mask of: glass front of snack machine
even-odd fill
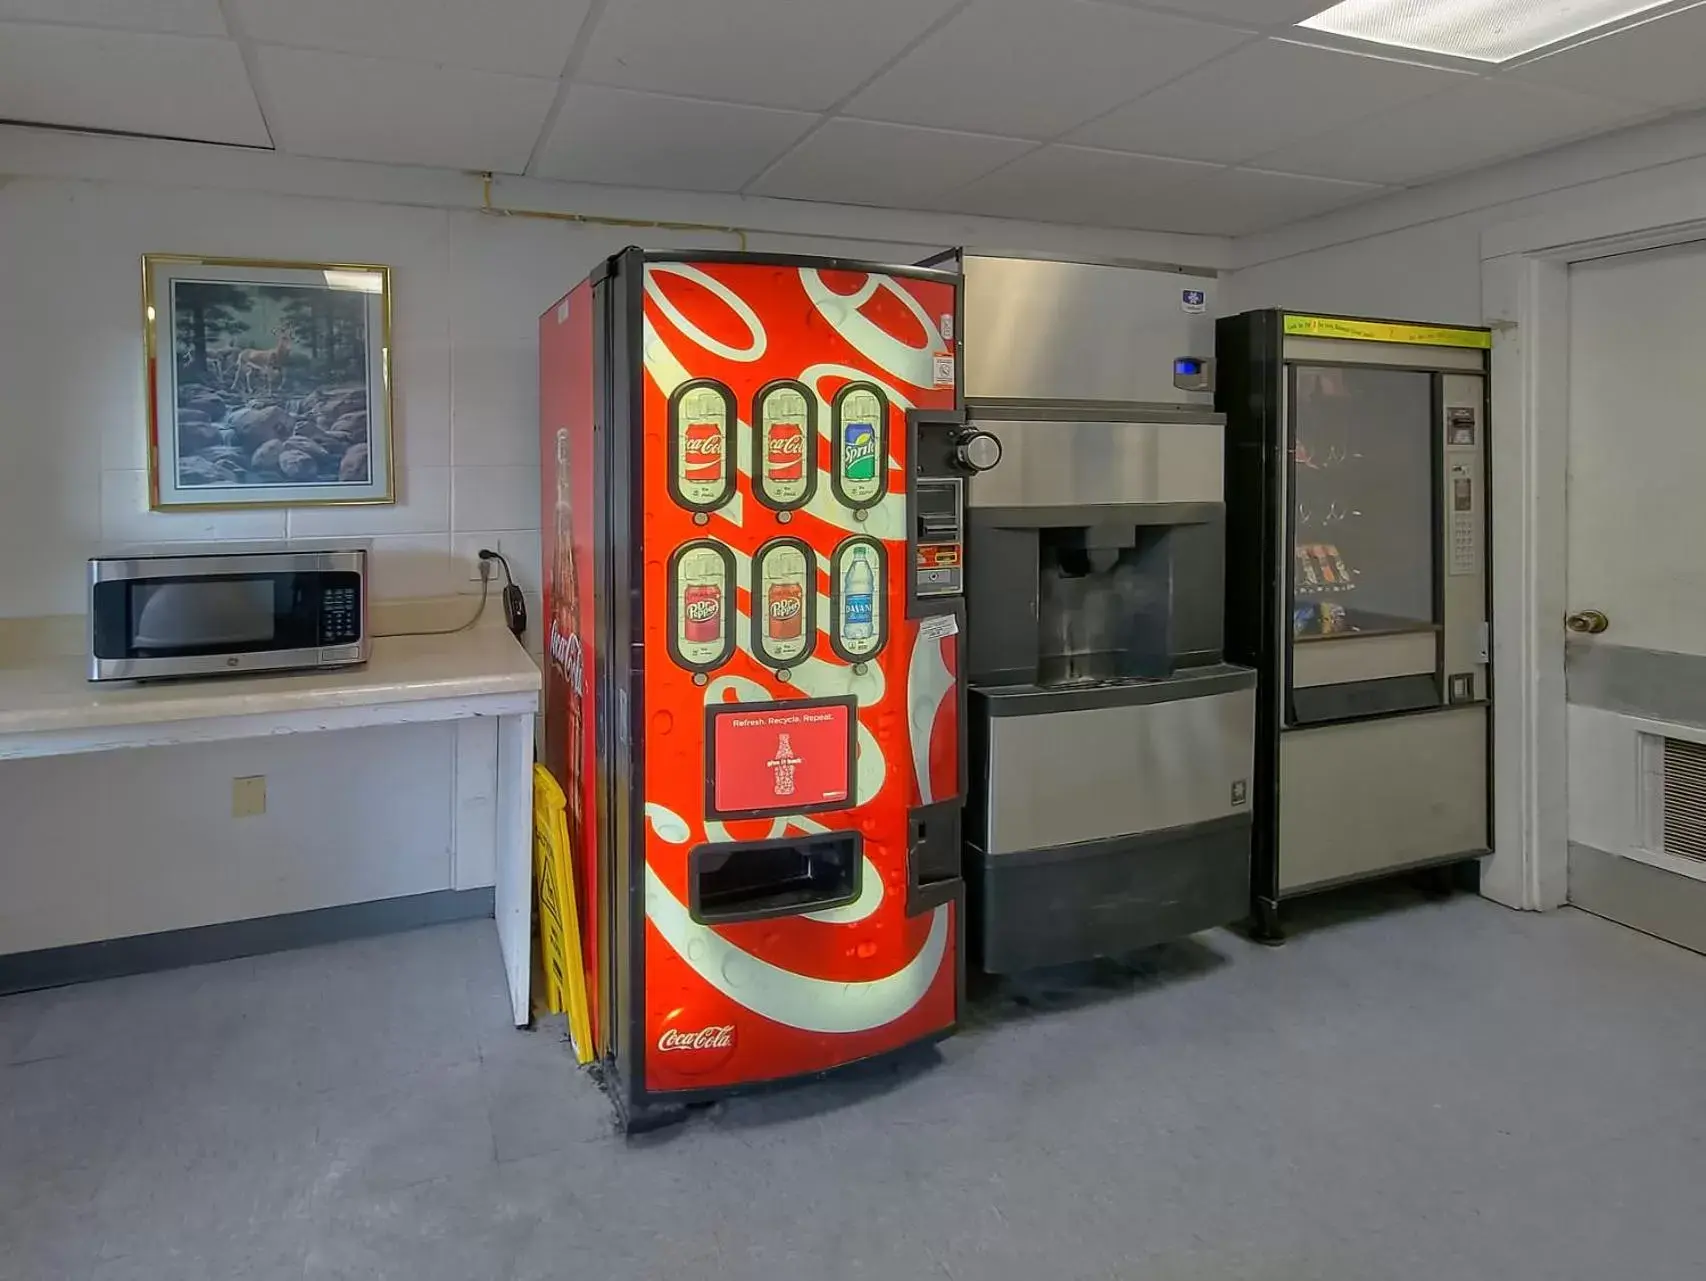
[[[1436,705],[1442,700],[1437,678],[1441,609],[1438,556],[1435,373],[1423,370],[1320,363],[1288,365],[1290,581],[1289,625],[1292,651],[1288,722],[1307,723],[1365,710],[1393,711]]]

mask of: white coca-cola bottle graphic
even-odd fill
[[[779,734],[773,757],[766,765],[774,771],[774,796],[787,797],[794,795],[796,788],[796,769],[803,759],[794,752],[791,742],[791,735],[785,732]]]
[[[560,781],[567,798],[566,823],[572,850],[581,851],[584,828],[582,778],[584,751],[584,657],[579,630],[580,620],[578,579],[574,545],[571,444],[568,428],[558,428],[555,439],[555,500],[553,516],[552,612],[549,621],[548,647],[550,662],[563,683],[555,692],[564,712],[559,746],[553,743],[551,751],[561,751]]]

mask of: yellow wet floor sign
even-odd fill
[[[558,783],[542,765],[534,765],[534,875],[536,918],[544,979],[542,996],[547,1012],[567,1013],[569,1032],[579,1064],[592,1062],[593,1051],[573,867],[565,817],[566,797]]]

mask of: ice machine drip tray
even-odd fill
[[[862,879],[862,837],[857,833],[825,833],[738,844],[701,845],[690,856],[690,905],[693,918],[704,924],[723,924],[817,911],[852,903],[860,894]]]

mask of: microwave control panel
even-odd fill
[[[328,585],[323,589],[320,617],[320,645],[327,646],[355,643],[361,639],[360,599],[357,587],[353,585]]]

